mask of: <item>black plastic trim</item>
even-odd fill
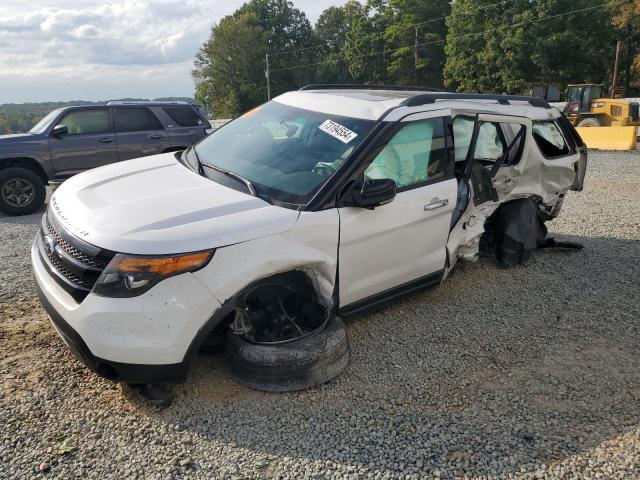
[[[310,84],[299,89],[300,91],[313,90],[370,90],[393,91],[408,91],[441,92],[445,92],[447,91],[431,87],[417,86],[395,85],[363,84]]]
[[[343,317],[350,317],[360,315],[384,308],[389,305],[402,298],[411,295],[415,293],[433,288],[441,283],[444,273],[444,269],[433,273],[390,289],[355,302],[340,308],[339,315]]]
[[[494,100],[503,105],[509,105],[511,101],[517,101],[526,102],[535,107],[550,109],[551,107],[544,99],[535,97],[508,95],[478,94],[455,93],[445,92],[440,92],[436,93],[426,93],[413,96],[408,98],[401,103],[402,106],[412,107],[435,103],[438,100]]]

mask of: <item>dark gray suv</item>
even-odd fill
[[[21,215],[35,212],[45,201],[45,185],[49,182],[53,185],[58,184],[73,175],[82,171],[115,162],[171,151],[184,150],[211,132],[211,126],[197,106],[184,102],[110,102],[104,105],[64,107],[50,112],[26,134],[0,135],[0,210],[11,215]]]

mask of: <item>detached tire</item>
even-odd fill
[[[31,170],[19,167],[10,167],[0,171],[0,210],[7,214],[16,216],[30,214],[36,212],[44,203],[46,194],[45,185],[40,176]]]
[[[299,340],[277,345],[261,345],[250,343],[238,336],[230,333],[228,337],[227,352],[232,371],[241,383],[256,390],[279,392],[307,389],[327,382],[337,376],[349,364],[349,346],[343,321],[337,317],[330,320],[325,328],[317,333]]]

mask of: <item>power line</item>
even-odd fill
[[[333,45],[339,42],[329,42],[312,46],[291,50],[284,50],[279,52],[271,53],[269,57],[274,57],[287,54],[297,53],[297,52],[320,48]],[[481,6],[473,10],[468,11],[458,12],[457,15],[463,15],[475,13],[482,10],[513,2],[515,0],[503,0],[493,4]],[[449,15],[430,19],[420,22],[403,26],[403,29],[409,29],[418,26],[446,19],[452,16],[451,14]],[[371,37],[375,39],[380,39],[384,37],[384,34]]]
[[[391,53],[409,48],[412,49],[429,45],[439,44],[451,39],[459,39],[468,37],[479,36],[495,29],[489,29],[482,31],[469,33],[443,39],[400,47],[392,49],[386,49],[381,51],[355,56],[344,56],[331,60],[275,69],[270,70],[274,72],[327,64],[337,63],[341,61],[363,58]],[[622,1],[612,2],[570,11],[558,14],[542,17],[535,19],[497,27],[496,29],[510,28],[535,23],[542,21],[606,7],[618,5],[631,0],[620,0]]]

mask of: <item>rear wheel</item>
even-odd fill
[[[600,127],[601,125],[600,121],[596,118],[594,117],[591,117],[587,118],[581,119],[577,126],[580,127]]]
[[[0,171],[0,210],[9,215],[24,215],[32,213],[36,211],[43,205],[46,195],[45,184],[38,174],[28,169],[19,167],[11,167]]]

